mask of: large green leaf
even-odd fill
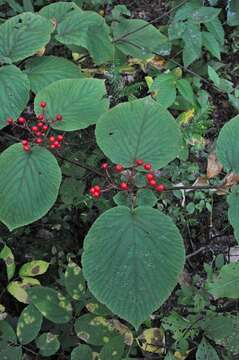
[[[157,28],[143,20],[133,19],[128,20],[121,18],[121,21],[113,24],[113,33],[115,40],[114,39],[117,48],[127,55],[142,59],[148,58],[154,54],[154,53],[165,56],[170,54],[170,45],[167,37],[161,33]]]
[[[235,237],[238,243],[239,243],[239,186],[234,186],[232,190],[232,191],[227,198],[228,206],[229,204],[228,213],[228,217],[231,225],[233,226],[234,230]]]
[[[60,347],[60,343],[58,339],[58,335],[47,332],[49,333],[44,333],[42,334],[37,338],[36,343],[37,346],[40,350],[40,354],[45,357],[48,357],[53,355],[58,351]]]
[[[64,296],[59,292],[53,289],[46,287],[38,286],[27,290],[32,303],[42,314],[45,317],[49,320],[55,323],[64,323],[68,322],[71,318],[72,314],[72,307],[70,301]]]
[[[178,126],[172,115],[158,104],[149,99],[138,100],[128,103],[124,103],[120,104],[107,113],[102,116],[96,126],[96,136],[97,142],[102,151],[114,162],[123,164],[125,166],[129,166],[133,165],[136,159],[144,159],[145,162],[150,162],[155,169],[161,168],[167,164],[178,155],[180,146],[181,134]]]
[[[112,60],[113,56],[114,48],[111,39],[109,35],[110,30],[108,26],[105,22],[104,18],[95,12],[89,11],[80,12],[76,11],[70,16],[66,17],[64,21],[61,22],[57,28],[57,32],[56,39],[60,42],[66,45],[75,45],[83,47],[87,49],[92,57],[94,61],[97,65]]]
[[[53,82],[58,80],[67,79],[81,78],[82,74],[79,67],[72,62],[64,58],[53,56],[45,56],[43,57],[35,58],[30,60],[26,65],[25,71],[28,76],[30,80],[30,84],[32,91],[36,93]]]
[[[234,262],[236,263],[232,263],[224,265],[220,270],[218,277],[213,280],[214,281],[208,284],[208,289],[211,294],[216,298],[226,298],[226,297],[234,299],[238,299],[239,297],[239,262]]]
[[[17,329],[17,334],[18,338],[22,345],[23,344],[27,344],[34,340],[37,336],[41,328],[42,322],[42,316],[40,312],[36,309],[34,305],[30,304],[23,310],[18,320]]]
[[[38,115],[42,112],[42,110],[38,103],[42,100],[47,101],[47,113],[53,120],[57,114],[61,114],[63,116],[63,120],[56,123],[53,127],[60,130],[71,131],[82,129],[96,123],[98,119],[108,108],[109,101],[106,97],[106,90],[103,80],[95,79],[68,79],[64,80],[60,80],[49,85],[38,93],[35,99],[35,110]]]
[[[61,180],[61,171],[55,158],[47,149],[37,146],[33,147],[31,152],[24,152],[21,144],[14,144],[5,150],[0,156],[0,220],[11,230],[33,222],[44,216],[56,201]]]
[[[182,37],[184,41],[185,45],[183,51],[183,60],[184,64],[186,67],[188,66],[200,57],[201,53],[202,41],[202,36],[201,34],[199,25],[188,22],[186,26]]]
[[[24,59],[34,54],[43,47],[49,42],[53,26],[51,22],[45,18],[38,15],[30,12],[26,12],[11,18],[4,23],[4,24],[0,26],[0,60],[7,63],[16,62]]]
[[[204,331],[206,336],[213,340],[217,344],[223,346],[228,350],[234,354],[239,354],[239,318],[236,314],[235,316],[231,315],[215,315],[203,321],[203,325]]]
[[[57,26],[67,17],[71,17],[74,12],[77,11],[81,12],[82,11],[74,2],[70,2],[58,1],[57,2],[46,6],[41,9],[39,13],[43,16],[50,20],[55,21]]]
[[[8,65],[0,68],[0,96],[1,100],[0,115],[0,129],[6,126],[6,121],[9,116],[15,119],[19,116],[24,109],[28,101],[29,96],[30,84],[29,80],[25,74],[19,69],[13,65]]]
[[[169,217],[157,210],[149,207],[139,207],[133,210],[126,207],[120,206],[107,211],[96,220],[85,238],[83,257],[83,271],[89,287],[94,296],[114,313],[125,319],[138,328],[141,323],[166,300],[177,283],[177,279],[183,267],[184,261],[184,250],[183,241],[177,228]]]
[[[150,88],[150,92],[155,92],[155,96],[154,97],[159,104],[165,109],[169,107],[173,104],[176,99],[176,76],[172,73],[165,73],[163,74],[158,76],[155,80]]]
[[[216,351],[205,338],[203,338],[198,347],[196,354],[196,360],[220,360]]]
[[[239,144],[238,140],[239,136],[239,116],[237,116],[232,119],[224,125],[219,134],[217,141],[217,146],[216,150],[218,159],[221,163],[226,171],[232,171],[239,174]]]

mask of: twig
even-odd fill
[[[186,258],[186,259],[190,259],[190,258],[195,256],[196,255],[200,253],[206,249],[208,248],[206,247],[202,247],[198,249],[192,253],[187,255]]]
[[[111,41],[114,43],[118,42],[135,33],[143,29],[144,29],[150,25],[151,25],[160,20],[166,16],[167,16],[172,12],[178,8],[183,5],[188,1],[186,0],[184,0],[179,4],[173,8],[172,8],[168,11],[156,18],[147,23],[146,24],[139,27],[138,28],[128,32],[129,33],[126,33],[120,37]]]

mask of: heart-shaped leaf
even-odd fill
[[[104,81],[97,79],[67,79],[65,80],[60,80],[53,83],[40,91],[35,99],[35,110],[38,115],[42,112],[42,110],[38,103],[42,100],[47,101],[47,114],[50,118],[55,119],[56,114],[60,114],[63,116],[63,120],[56,123],[53,127],[60,130],[71,131],[82,129],[96,123],[98,119],[108,108],[108,100],[105,98],[106,92]]]
[[[43,217],[53,205],[55,203],[61,181],[61,171],[55,158],[47,149],[37,146],[33,147],[31,152],[24,152],[21,144],[14,144],[5,150],[0,156],[0,220],[11,230],[31,223]]]
[[[7,63],[16,62],[24,59],[36,53],[40,49],[46,45],[50,40],[51,33],[53,29],[53,26],[51,22],[45,18],[37,14],[34,14],[30,12],[26,12],[19,15],[13,17],[8,20],[2,25],[0,27],[0,58],[1,62]]]
[[[102,151],[115,163],[120,163],[127,167],[133,165],[136,159],[142,159],[146,162],[150,162],[155,169],[165,166],[179,154],[181,141],[181,133],[177,124],[171,114],[167,111],[162,109],[160,105],[149,99],[146,99],[134,101],[129,103],[122,103],[103,115],[98,122],[96,128],[96,136],[97,142]]]
[[[183,267],[184,261],[184,250],[183,241],[177,228],[169,217],[157,210],[147,207],[139,207],[134,210],[121,206],[107,211],[96,220],[85,239],[83,257],[83,271],[90,290],[98,300],[107,306],[114,313],[125,319],[138,328],[141,323],[166,300],[177,283],[177,279]]]

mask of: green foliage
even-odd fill
[[[0,159],[0,219],[11,230],[35,221],[45,215],[52,206],[56,200],[61,180],[61,171],[54,156],[46,149],[38,147],[34,147],[31,153],[23,152],[21,144],[15,144],[10,147],[1,154]]]
[[[41,328],[42,322],[42,316],[40,312],[31,304],[26,307],[25,307],[20,316],[18,320],[17,329],[17,336],[22,345],[27,344],[34,340],[37,336]]]
[[[85,278],[92,293],[112,311],[132,323],[136,329],[149,315],[153,311],[163,303],[177,283],[177,279],[184,263],[184,253],[181,236],[171,219],[158,211],[147,207],[139,207],[132,211],[125,207],[116,207],[104,213],[92,226],[85,240],[83,258],[83,266]],[[162,261],[160,253],[167,253],[172,251],[170,259]],[[126,255],[124,249],[131,249]],[[155,291],[149,294],[149,290],[154,288]],[[145,297],[145,289],[146,289],[149,296]],[[107,246],[111,240],[111,247]],[[97,240],[97,247],[94,245]]]
[[[57,81],[42,89],[37,95],[35,99],[35,110],[37,114],[41,114],[42,110],[39,104],[43,98],[49,105],[48,110],[48,114],[53,120],[57,114],[61,114],[64,119],[60,122],[56,123],[52,126],[58,130],[71,131],[87,128],[87,127],[96,123],[101,114],[107,111],[108,105],[108,101],[105,97],[106,91],[104,81],[97,79],[68,79]]]
[[[239,296],[239,287],[238,283],[239,283],[238,279],[239,275],[239,263],[235,262],[237,263],[233,263],[225,265],[221,268],[218,276],[213,282],[208,284],[208,289],[211,294],[216,298],[221,298],[225,297],[237,299]]]
[[[203,338],[197,350],[196,356],[196,360],[210,360],[208,359],[215,360],[219,360],[219,358],[216,351],[205,338]]]

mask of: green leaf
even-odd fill
[[[0,58],[1,62],[10,63],[19,61],[33,55],[50,41],[50,38],[53,27],[51,22],[40,15],[34,14],[30,12],[26,12],[11,18],[4,23],[4,24],[0,26]]]
[[[232,106],[238,111],[239,111],[239,98],[233,95],[229,94],[229,96],[228,94],[229,100]]]
[[[1,321],[0,322],[0,343],[1,349],[4,349],[9,343],[13,343],[16,344],[17,342],[17,337],[14,330],[10,324],[7,321],[3,320]],[[1,356],[1,351],[0,354]]]
[[[225,45],[224,44],[224,29],[219,19],[218,18],[214,18],[212,21],[208,22],[205,24],[208,31],[213,34],[216,39],[220,45],[221,46]]]
[[[69,16],[70,18],[75,11],[83,12],[82,11],[74,2],[66,2],[56,1],[58,2],[49,5],[42,8],[39,13],[43,16],[50,20],[56,21],[57,27],[64,20]]]
[[[170,24],[169,24],[168,28],[168,32],[169,40],[175,40],[181,38],[183,33],[185,29],[185,23],[181,22],[174,22]]]
[[[11,230],[31,223],[43,217],[53,205],[56,200],[61,180],[61,172],[55,157],[46,149],[38,146],[34,146],[31,152],[24,152],[21,144],[14,144],[5,150],[0,156],[0,220]]]
[[[117,337],[113,337],[108,343],[104,345],[100,352],[99,356],[99,360],[107,360],[111,359],[118,360],[122,360],[122,358],[124,351],[125,346],[123,337],[119,336],[115,336]]]
[[[1,351],[0,349],[0,355],[1,359],[8,360],[21,360],[22,358],[22,350],[21,346],[8,346],[7,348]]]
[[[141,189],[137,191],[136,201],[136,205],[139,206],[147,206],[154,207],[158,200],[157,198],[152,191],[153,190],[147,189]]]
[[[25,68],[25,72],[28,76],[30,80],[30,85],[33,92],[36,93],[43,89],[45,87],[49,85],[53,82],[59,80],[66,79],[83,78],[79,67],[72,62],[64,58],[53,56],[45,56],[31,59],[30,61],[26,63]]]
[[[110,36],[109,37],[110,30],[103,17],[95,12],[89,11],[82,11],[84,12],[75,11],[69,16],[64,19],[57,27],[57,32],[56,39],[60,42],[66,45],[75,45],[83,47],[87,49],[92,57],[95,63],[99,65],[108,61],[112,60],[114,48],[112,44]]]
[[[232,191],[227,198],[228,206],[229,204],[228,213],[228,217],[231,225],[233,226],[235,237],[239,245],[239,186],[234,186],[232,190]]]
[[[143,20],[136,19],[132,19],[128,20],[122,18],[120,22],[113,24],[113,29],[114,41],[117,48],[125,54],[141,59],[145,59],[151,57],[154,53],[165,56],[170,54],[170,45],[168,40],[166,36],[161,33],[157,28]]]
[[[219,161],[223,166],[226,171],[231,171],[239,174],[239,145],[238,141],[239,135],[239,116],[237,116],[232,119],[226,123],[220,131],[217,141],[217,145],[216,149],[217,157]]]
[[[9,282],[10,281],[14,275],[16,266],[15,263],[14,256],[10,248],[6,245],[4,245],[4,246],[0,253],[0,259],[2,259],[5,263],[7,272],[7,276]]]
[[[82,344],[73,349],[73,351],[71,353],[71,360],[92,360],[93,356],[93,354],[91,348],[87,345]]]
[[[224,265],[220,270],[218,277],[214,279],[214,281],[208,284],[208,290],[216,299],[219,298],[228,298],[235,299],[239,298],[239,262],[234,262],[236,263],[232,263]]]
[[[175,102],[176,98],[176,77],[171,73],[167,73],[165,74],[159,75],[154,81],[154,82],[150,88],[150,92],[155,92],[155,98],[158,103],[165,109],[169,107]]]
[[[6,126],[8,117],[15,119],[19,116],[24,109],[28,101],[30,88],[30,83],[26,75],[19,69],[13,65],[8,65],[0,68],[0,94],[1,98],[0,117],[0,129]]]
[[[216,351],[205,338],[203,338],[200,343],[196,353],[196,360],[220,360]]]
[[[216,86],[220,86],[220,78],[215,70],[209,65],[208,66],[208,72],[209,78]]]
[[[214,35],[209,32],[202,32],[202,45],[214,56],[218,59],[220,60],[221,58],[220,51],[220,47],[218,42]]]
[[[18,338],[22,345],[23,344],[27,344],[34,340],[37,336],[41,328],[42,322],[42,316],[40,312],[31,304],[30,304],[23,310],[18,320],[17,329],[17,334]]]
[[[203,322],[203,326],[205,335],[211,339],[217,344],[224,347],[229,351],[236,355],[239,354],[239,318],[236,314],[235,316],[231,315],[215,315],[212,317],[210,317]]]
[[[96,316],[91,314],[87,314],[78,318],[75,323],[74,328],[75,326],[75,331],[78,337],[82,340],[89,344],[98,346],[103,345],[109,342],[110,338],[117,335],[117,333],[113,326],[111,322],[105,318],[101,316]]]
[[[190,21],[197,24],[210,22],[210,21],[218,16],[221,10],[222,9],[210,7],[205,7],[205,6],[196,10],[191,14],[190,15]]]
[[[165,166],[177,156],[179,152],[181,142],[181,133],[176,122],[169,112],[162,109],[160,105],[150,100],[141,99],[127,103],[120,104],[107,113],[102,116],[98,122],[96,128],[96,135],[97,143],[106,156],[110,158],[112,162],[121,164],[127,167],[132,166],[136,159],[142,159],[146,162],[152,163],[154,170]]]
[[[83,277],[81,268],[75,263],[72,261],[70,261],[67,267],[66,271],[64,275],[64,281],[66,289],[69,295],[75,300],[80,300],[86,289],[85,282],[84,278]]]
[[[174,21],[181,21],[186,20],[189,18],[191,18],[192,14],[193,13],[201,7],[198,1],[189,1],[191,2],[187,2],[178,9],[174,18]]]
[[[194,104],[194,95],[192,87],[189,81],[185,79],[180,79],[179,81],[178,79],[176,85],[179,92],[189,103]]]
[[[59,324],[68,322],[72,316],[72,307],[70,301],[64,296],[59,292],[53,289],[46,287],[42,287],[38,286],[27,290],[28,294],[32,303],[41,313],[45,317],[49,320],[55,323],[59,323]]]
[[[44,274],[47,270],[49,266],[49,262],[48,262],[41,260],[35,260],[30,262],[29,262],[22,265],[19,271],[19,275],[22,277],[24,276],[28,276],[32,277]]]
[[[187,67],[191,64],[197,59],[201,56],[202,38],[199,25],[194,24],[190,23],[187,23],[185,30],[182,37],[184,41],[185,45],[183,51],[183,61],[185,66]]]
[[[106,91],[104,81],[97,79],[68,79],[64,80],[60,80],[49,85],[38,93],[35,99],[35,110],[38,115],[42,112],[42,110],[38,103],[42,100],[47,101],[47,113],[50,118],[54,119],[57,113],[63,115],[63,120],[56,123],[52,126],[56,129],[67,131],[72,131],[86,128],[90,125],[95,124],[100,116],[107,111],[109,103],[108,99],[106,97]]]
[[[37,346],[40,350],[40,354],[45,357],[48,357],[53,355],[58,351],[60,347],[60,343],[58,339],[58,335],[53,334],[50,332],[46,333],[44,333],[40,336],[37,338],[36,343]]]
[[[139,207],[134,210],[124,207],[117,207],[107,211],[97,219],[89,231],[84,241],[83,264],[83,271],[90,290],[97,299],[104,304],[114,313],[125,319],[138,328],[141,323],[167,299],[176,284],[184,263],[184,250],[182,238],[177,228],[169,217],[157,210],[149,207]]]
[[[236,26],[239,25],[239,5],[238,0],[228,0],[227,17],[227,21],[228,25],[232,26]]]
[[[119,191],[113,198],[113,199],[116,205],[121,205],[129,207],[131,207],[132,201],[132,197],[130,193],[123,191]]]

